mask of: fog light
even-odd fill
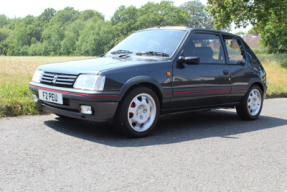
[[[37,95],[33,94],[32,93],[33,100],[36,102],[38,102],[38,98]]]
[[[90,106],[82,105],[80,106],[81,110],[81,113],[84,114],[90,114],[91,116],[92,112],[92,107]]]

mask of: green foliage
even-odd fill
[[[268,85],[267,96],[269,97],[276,96],[287,97],[287,80],[286,82],[287,74],[287,54],[263,54],[261,55],[257,55],[259,59],[263,65],[267,74],[267,87]]]
[[[259,54],[271,54],[272,52],[273,51],[265,47],[260,47],[262,48],[254,48],[252,49],[253,51],[256,55]]]
[[[29,50],[29,54],[27,55],[34,56],[41,55],[45,55],[43,49],[44,45],[43,47],[42,44],[39,42],[36,43],[31,45]]]
[[[242,36],[246,35],[245,32],[241,31],[237,31],[239,32],[234,33],[235,35]]]
[[[247,34],[255,34],[256,33],[254,29],[255,28],[250,28],[252,29],[248,30]]]
[[[261,37],[260,40],[260,44],[272,50],[273,53],[277,52],[278,53],[287,51],[287,28],[286,24],[287,20],[287,11],[285,11],[285,16],[284,14],[285,19],[282,19],[283,23],[281,21],[277,20],[277,17],[273,13],[269,19],[270,20],[263,29],[260,30]]]
[[[51,8],[45,9],[42,14],[37,17],[29,15],[24,18],[19,18],[9,19],[4,15],[0,15],[0,54],[15,56],[37,56],[84,55],[91,56],[100,55],[106,52],[136,30],[138,30],[157,26],[164,22],[164,26],[178,26],[187,25],[212,29],[213,27],[213,20],[207,13],[204,6],[197,0],[186,2],[181,7],[176,7],[172,1],[162,1],[158,3],[149,2],[139,8],[132,6],[120,6],[115,12],[110,21],[105,21],[102,14],[93,10],[78,11],[71,7],[67,7],[62,10],[57,11]],[[190,14],[193,9],[196,9],[196,14]]]
[[[214,29],[214,21],[212,18],[205,9],[206,7],[206,6],[202,4],[200,0],[192,0],[194,1],[189,1],[182,4],[180,7],[183,11],[187,11],[188,17],[188,21],[187,25],[191,27],[200,28]]]
[[[1,14],[0,17],[0,28],[7,24],[8,23],[8,19],[5,15]]]
[[[286,24],[287,20],[287,0],[246,0],[208,0],[208,10],[215,19],[215,26],[217,29],[223,27],[223,28],[229,26],[233,21],[237,27],[246,27],[250,22],[254,27],[254,31],[259,32],[262,38],[260,42],[264,46],[274,50],[278,53],[287,51],[286,42],[287,28]]]
[[[12,76],[8,74],[1,74],[0,85],[0,117],[6,116],[29,115],[37,115],[42,113],[42,111],[39,106],[35,104],[31,98],[31,94],[32,94],[27,85],[27,82],[29,82],[31,78],[30,76],[25,76],[25,77],[17,75]],[[2,82],[5,80],[5,83]],[[18,80],[21,79],[21,81]]]

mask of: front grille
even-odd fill
[[[63,74],[56,73],[44,72],[41,78],[40,83],[51,85],[62,87],[73,87],[73,85],[77,77],[77,75]]]

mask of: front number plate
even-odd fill
[[[43,90],[39,90],[39,99],[41,100],[50,102],[59,104],[63,104],[63,97],[61,93],[57,93]]]

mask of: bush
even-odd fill
[[[43,48],[41,43],[39,42],[34,44],[33,44],[30,46],[29,53],[30,56],[43,55]]]
[[[254,48],[252,49],[253,51],[256,55],[259,54],[268,54],[272,53],[272,50],[271,50],[267,48]]]
[[[20,51],[19,54],[22,56],[28,56],[29,52],[29,46],[25,45],[27,46],[23,46]]]

